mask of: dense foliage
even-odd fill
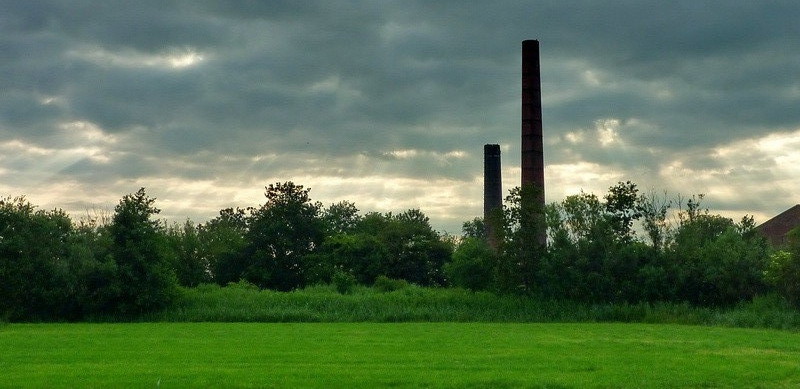
[[[672,203],[653,195],[641,195],[634,183],[620,183],[610,188],[602,200],[593,194],[582,193],[570,196],[558,203],[549,204],[544,211],[537,210],[535,202],[525,201],[525,190],[513,190],[508,199],[505,215],[507,230],[505,240],[498,250],[498,268],[496,280],[499,286],[513,284],[526,293],[541,297],[592,302],[636,303],[646,301],[675,301],[707,306],[729,305],[748,300],[769,290],[764,275],[771,249],[764,237],[758,233],[751,217],[745,217],[738,223],[700,208],[702,196],[676,200],[679,209],[671,210]],[[548,242],[546,249],[534,243],[540,228],[547,228]],[[537,214],[544,214],[544,226],[532,224]],[[648,238],[640,239],[636,232],[644,232]]]
[[[663,302],[686,303],[698,306],[731,306],[763,294],[776,293],[787,302],[800,308],[800,230],[792,233],[789,245],[775,252],[757,231],[752,217],[735,222],[701,208],[702,196],[671,200],[654,194],[642,195],[634,183],[618,183],[603,198],[587,193],[576,194],[540,209],[537,188],[514,188],[492,224],[496,226],[491,243],[482,218],[466,221],[462,237],[445,236],[432,229],[428,217],[416,208],[398,213],[360,213],[353,203],[343,201],[326,207],[310,198],[310,189],[290,182],[267,185],[262,206],[221,210],[218,217],[201,224],[187,222],[170,225],[155,218],[159,211],[143,189],[123,197],[110,218],[73,222],[62,210],[41,211],[21,197],[0,200],[0,320],[73,320],[100,316],[136,317],[174,305],[180,288],[208,284],[288,291],[326,283],[345,295],[362,285],[385,291],[401,289],[410,284],[435,287],[452,286],[549,301],[560,300],[588,303],[633,304]]]
[[[772,254],[765,274],[767,282],[771,285],[791,304],[796,308],[800,308],[800,228],[796,228],[788,233],[789,243],[785,250],[781,250]]]
[[[117,207],[108,231],[112,239],[111,254],[116,266],[108,291],[110,300],[109,305],[124,314],[145,312],[165,307],[173,300],[177,291],[177,282],[172,254],[167,245],[167,240],[160,223],[150,218],[161,211],[153,206],[155,199],[148,197],[143,188],[133,194],[124,196]]]
[[[0,315],[12,320],[34,320],[77,319],[89,314],[110,314],[129,316],[165,307],[176,297],[178,284],[175,275],[173,253],[169,248],[165,228],[151,217],[160,211],[153,206],[155,200],[147,196],[143,188],[134,194],[126,195],[115,209],[112,220],[105,226],[90,220],[76,225],[61,210],[47,211],[37,210],[23,198],[0,201],[0,300]]]

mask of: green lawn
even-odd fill
[[[0,387],[276,387],[658,387],[800,387],[800,334],[793,332],[670,325],[604,324],[377,323],[312,323],[308,324],[256,323],[139,323],[131,324],[0,324]]]

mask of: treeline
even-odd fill
[[[685,302],[700,306],[727,306],[750,300],[757,295],[776,292],[796,307],[800,307],[800,228],[791,232],[788,246],[776,252],[757,229],[752,217],[746,216],[738,223],[702,208],[703,195],[669,200],[666,195],[644,194],[631,182],[619,183],[611,188],[602,199],[593,194],[579,193],[539,210],[535,188],[514,188],[503,209],[486,222],[495,224],[497,246],[494,251],[488,244],[483,220],[477,219],[465,224],[466,235],[456,249],[451,263],[447,265],[450,283],[471,288],[523,293],[546,299],[562,299],[595,303]],[[548,237],[546,245],[536,244],[544,228]]]
[[[0,200],[0,320],[78,320],[90,317],[132,317],[172,306],[182,286],[245,284],[283,292],[317,284],[333,284],[343,294],[359,284],[389,289],[408,282],[422,286],[452,286],[548,299],[596,303],[685,302],[706,306],[722,306],[752,299],[755,295],[776,292],[795,305],[800,305],[800,234],[796,230],[787,251],[773,251],[755,229],[752,217],[736,222],[701,209],[701,196],[682,201],[642,195],[633,183],[618,183],[602,198],[583,192],[537,210],[534,191],[529,188],[514,188],[503,209],[487,221],[478,219],[465,223],[463,237],[452,237],[435,232],[423,212],[414,209],[399,213],[360,213],[354,204],[346,201],[326,206],[311,200],[308,189],[290,182],[266,186],[266,202],[258,207],[225,209],[207,223],[168,224],[157,219],[159,209],[143,189],[123,197],[107,220],[72,221],[62,210],[39,210],[23,198]],[[495,247],[488,245],[486,224],[495,226]],[[544,228],[548,235],[547,246],[536,243]]]
[[[0,320],[76,320],[90,316],[132,317],[169,306],[178,295],[178,286],[192,287],[205,283],[227,284],[245,282],[267,290],[289,291],[312,284],[336,282],[344,292],[357,283],[371,285],[378,278],[385,283],[408,282],[423,286],[443,286],[447,284],[443,268],[453,252],[453,241],[431,229],[428,217],[415,208],[398,214],[369,213],[362,216],[353,203],[342,202],[325,207],[309,198],[309,189],[287,182],[266,187],[266,202],[259,207],[225,209],[215,218],[203,224],[168,225],[156,218],[160,211],[143,189],[123,197],[108,220],[85,220],[75,223],[61,210],[38,210],[23,198],[0,200]]]

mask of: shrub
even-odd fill
[[[800,308],[800,258],[788,251],[781,250],[776,252],[771,255],[765,274],[765,280],[784,298],[793,306]]]
[[[748,219],[737,225],[730,219],[715,215],[695,214],[681,224],[675,236],[674,243],[668,248],[668,256],[676,266],[679,289],[678,299],[701,305],[729,305],[748,300],[765,291],[763,273],[767,264],[768,250],[766,241],[757,234],[751,234]]]
[[[401,279],[392,279],[382,275],[376,278],[373,286],[375,290],[382,293],[394,291],[403,289],[407,288],[410,284],[406,281]]]
[[[355,231],[374,236],[382,247],[380,251],[386,251],[385,258],[377,268],[371,266],[370,271],[390,277],[405,280],[419,285],[432,286],[444,285],[445,279],[442,266],[451,258],[452,248],[430,225],[429,218],[417,209],[411,209],[398,215],[373,213],[367,214],[359,223]],[[371,250],[377,254],[384,255],[375,250]]]
[[[320,248],[318,253],[307,258],[307,275],[309,282],[331,282],[336,269],[352,274],[359,283],[366,285],[371,284],[386,266],[388,253],[385,247],[375,236],[364,233],[357,233],[349,234],[341,233],[327,237]]]
[[[452,261],[445,265],[444,270],[451,285],[472,290],[486,290],[492,285],[494,268],[495,256],[491,248],[484,239],[474,238],[466,238],[460,244],[453,254]]]
[[[332,281],[338,293],[343,294],[351,294],[357,282],[356,278],[350,273],[339,270],[334,273],[332,277]]]
[[[261,289],[256,285],[252,283],[251,283],[245,279],[240,279],[239,281],[235,282],[230,282],[225,286],[228,288],[242,290],[252,290],[257,291]]]
[[[60,210],[48,211],[37,210],[22,197],[12,199],[0,199],[0,317],[6,317],[11,320],[39,320],[55,318],[74,318],[80,314],[77,292],[80,288],[80,281],[76,276],[79,264],[74,261],[68,248],[73,228],[70,220],[66,214]]]

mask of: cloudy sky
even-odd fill
[[[488,142],[502,145],[504,190],[519,184],[520,90],[521,40],[539,39],[541,47],[547,202],[584,190],[601,195],[617,181],[632,180],[642,189],[688,195],[703,192],[712,211],[736,218],[751,213],[759,223],[800,201],[800,2],[732,0],[720,1],[355,1],[164,1],[0,0],[0,197],[23,195],[44,209],[63,208],[78,218],[93,210],[111,210],[123,195],[145,186],[167,219],[203,221],[216,216],[221,208],[262,205],[265,184],[291,180],[312,188],[312,198],[325,204],[350,199],[364,212],[421,208],[439,231],[459,232],[461,223],[482,213],[482,148]]]

